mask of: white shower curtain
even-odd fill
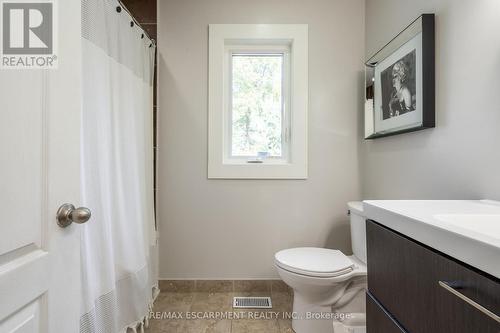
[[[137,327],[146,322],[149,311],[157,291],[156,236],[154,224],[153,189],[152,105],[153,93],[152,82],[153,78],[155,46],[135,24],[131,26],[132,17],[124,10],[117,10],[121,5],[115,0],[82,0],[83,89],[82,136],[82,184],[84,205],[92,210],[92,220],[83,226],[81,247],[82,277],[82,296],[80,332],[95,332],[116,333]]]

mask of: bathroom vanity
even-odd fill
[[[403,332],[420,333],[473,333],[500,333],[500,244],[500,203],[492,201],[364,201],[364,207],[367,218],[368,285],[367,300],[367,333],[399,333]]]

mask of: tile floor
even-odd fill
[[[291,290],[280,281],[171,281],[161,281],[160,287],[162,291],[156,300],[149,328],[144,332],[149,333],[248,333],[254,332],[265,333],[293,333],[291,326],[291,320],[286,319],[286,313],[291,313],[293,298]],[[232,309],[232,303],[233,296],[271,296],[273,308],[268,310],[248,309]],[[195,318],[185,318],[189,315],[194,316],[207,315],[227,312],[234,313],[232,318],[209,318],[205,319]]]

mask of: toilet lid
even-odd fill
[[[321,277],[333,277],[348,273],[353,270],[354,266],[353,262],[339,250],[335,250],[320,248],[294,248],[283,250],[275,254],[275,261],[277,265],[286,270],[300,274]]]

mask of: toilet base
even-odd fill
[[[331,310],[331,306],[321,306],[309,303],[299,294],[295,292],[294,295],[293,307],[294,315],[292,321],[292,327],[295,333],[332,333],[332,324],[334,315]]]
[[[333,333],[366,333],[366,313],[350,313],[350,318],[346,319],[342,321],[338,321],[334,320],[333,325]]]

